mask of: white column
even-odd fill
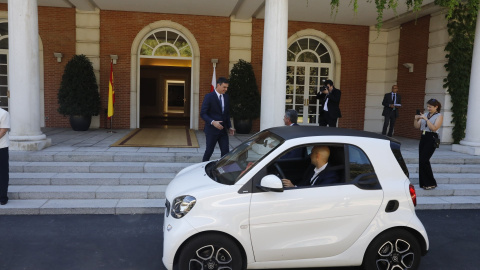
[[[40,129],[41,120],[40,122],[39,76],[38,17],[37,4],[37,0],[8,0],[9,55],[9,79],[10,101],[9,109],[11,117],[10,146],[10,150],[39,150],[49,146],[50,142]]]
[[[272,127],[284,125],[283,120],[285,109],[286,85],[287,46],[288,16],[288,0],[266,0],[265,9],[264,43],[263,50],[262,80],[261,97],[261,107],[260,128],[261,130]]]
[[[444,82],[442,81],[449,75],[444,66],[449,61],[445,56],[445,48],[450,39],[447,26],[448,21],[445,17],[447,10],[442,10],[442,11],[432,14],[430,19],[428,49],[426,76],[425,88],[424,107],[426,106],[426,102],[432,98],[437,99],[442,104],[442,108],[441,112],[444,120],[442,126],[438,131],[442,143],[449,144],[453,142],[452,133],[453,126],[452,121],[452,113],[451,109],[452,105],[451,98],[447,90],[443,86]]]
[[[480,116],[480,99],[480,76],[477,75],[480,74],[480,11],[479,9],[477,17],[474,45],[471,72],[469,92],[467,116],[467,123],[465,132],[466,134],[464,140],[460,141],[460,145],[453,145],[451,150],[474,155],[480,155],[480,126],[478,123]]]
[[[387,30],[383,29],[379,31],[373,26],[371,26],[369,36],[368,60],[367,81],[367,91],[365,105],[364,130],[374,132],[382,132],[384,118],[382,115],[383,108],[382,103],[384,94],[390,92],[393,85],[397,83],[399,46],[400,34],[400,27],[395,27]],[[402,88],[398,91],[401,95]]]

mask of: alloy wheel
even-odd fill
[[[385,242],[378,250],[377,254],[376,265],[378,270],[402,270],[409,269],[413,266],[415,259],[415,254],[411,249],[411,245],[406,241],[398,238],[395,242],[389,241]]]
[[[190,259],[189,264],[189,270],[233,270],[232,264],[232,257],[226,249],[222,247],[217,247],[212,245],[208,245],[200,248],[195,252],[195,257]]]

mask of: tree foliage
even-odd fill
[[[92,64],[88,58],[84,55],[76,55],[66,64],[58,95],[58,101],[59,105],[58,112],[64,115],[74,115],[91,116],[99,114],[100,106],[100,97],[98,91],[98,87]]]
[[[465,136],[470,80],[474,41],[477,16],[479,8],[479,0],[469,1],[452,5],[456,1],[436,0],[436,4],[449,8],[449,12],[446,16],[448,20],[447,26],[450,39],[445,48],[447,52],[446,57],[449,61],[444,65],[448,74],[444,81],[443,87],[446,88],[451,97],[452,103],[452,122],[454,125],[452,135],[454,143],[459,143]]]
[[[398,6],[399,1],[405,1],[409,11],[410,9],[414,12],[418,12],[421,8],[423,0],[365,0],[368,2],[374,1],[377,11],[377,21],[376,26],[377,30],[380,30],[383,24],[383,16],[384,10],[392,9],[396,15],[397,14],[396,9]],[[331,0],[331,7],[332,13],[338,13],[338,8],[341,0]],[[353,4],[353,9],[356,14],[358,11],[358,0],[351,0],[349,4]],[[445,0],[448,1],[461,1],[459,0]]]
[[[261,101],[252,65],[244,60],[240,59],[233,67],[230,74],[229,81],[228,94],[230,98],[230,116],[239,120],[252,119],[257,119],[260,115],[260,103]]]

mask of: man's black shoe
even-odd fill
[[[6,202],[0,202],[0,205],[6,205],[8,201],[4,201]]]

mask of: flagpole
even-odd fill
[[[117,132],[112,130],[113,126],[113,116],[111,116],[110,119],[110,126],[109,131],[106,132],[109,133],[115,133]]]

